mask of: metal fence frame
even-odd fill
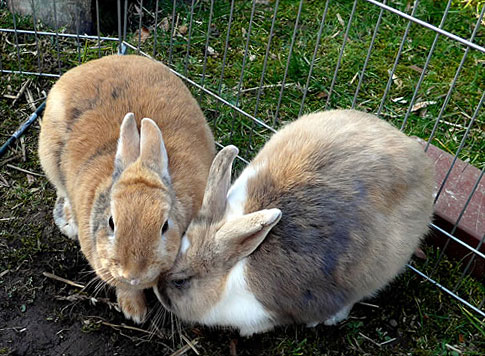
[[[410,14],[405,13],[377,0],[354,0],[351,12],[346,24],[343,40],[328,93],[325,108],[329,104],[338,75],[357,4],[364,1],[378,7],[380,11],[361,71],[359,73],[357,87],[353,95],[352,108],[356,106],[357,99],[384,13],[392,13],[408,21],[406,29],[402,37],[377,113],[379,115],[383,109],[387,97],[393,82],[392,78],[398,65],[412,22],[436,33],[435,38],[429,49],[425,63],[407,110],[401,129],[405,126],[412,108],[416,101],[419,90],[425,78],[430,60],[435,50],[438,39],[442,36],[446,37],[463,46],[464,50],[463,55],[440,110],[425,148],[427,150],[437,130],[469,52],[473,50],[485,54],[485,48],[473,42],[484,18],[485,6],[483,6],[472,33],[467,40],[443,29],[452,0],[448,1],[440,23],[438,27],[421,20],[414,16],[420,0],[415,0]],[[36,16],[34,10],[33,19],[33,30],[17,30],[16,15],[13,16],[14,29],[0,28],[0,33],[11,33],[15,36],[18,70],[5,70],[0,61],[0,72],[41,76],[57,78],[62,74],[58,46],[59,37],[76,40],[80,63],[81,40],[93,40],[98,42],[98,54],[101,55],[101,41],[117,42],[119,53],[124,54],[128,48],[150,59],[157,56],[157,36],[155,31],[153,53],[149,54],[140,50],[141,36],[140,30],[137,44],[126,41],[127,27],[127,0],[117,0],[118,37],[101,36],[99,22],[99,2],[95,1],[97,35],[91,36],[78,33],[60,33],[56,25],[55,32],[38,31],[36,27]],[[187,62],[192,44],[191,42],[195,0],[191,1],[187,48],[183,73],[171,68],[176,8],[177,0],[173,0],[170,28],[170,37],[168,66],[172,72],[181,78],[188,84],[217,100],[219,104],[228,106],[235,112],[250,119],[253,124],[263,127],[271,132],[275,132],[274,124],[280,110],[291,57],[295,42],[301,12],[304,0],[300,0],[290,44],[275,116],[271,126],[258,118],[258,106],[263,86],[273,34],[276,22],[279,0],[275,0],[273,5],[274,11],[268,38],[255,108],[252,114],[240,108],[239,101],[241,93],[245,67],[248,57],[248,48],[255,9],[257,0],[253,0],[239,82],[237,86],[237,95],[235,104],[225,99],[221,91],[226,63],[230,31],[233,17],[235,0],[231,0],[227,32],[225,40],[218,90],[208,89],[205,84],[206,68],[213,8],[215,0],[210,0],[210,13],[204,50],[203,72],[200,84],[187,75]],[[58,69],[57,73],[43,73],[40,66],[38,72],[22,71],[18,37],[23,34],[34,35],[37,48],[39,48],[38,38],[44,36],[53,37],[57,48]],[[485,239],[484,235],[477,246],[471,246],[461,240],[454,235],[463,216],[484,174],[483,168],[458,218],[450,232],[432,223],[431,228],[449,238],[438,259],[438,264],[451,240],[471,251],[475,258],[485,259],[485,254],[479,251]],[[415,266],[407,265],[410,269],[485,318],[485,300],[474,306],[456,293],[459,283],[453,287],[445,287],[432,278],[436,268],[428,275],[420,271]],[[326,19],[329,3],[336,0],[325,0],[323,16],[319,22],[319,28],[308,75],[303,91],[299,113],[303,113],[306,97],[312,77],[312,72]],[[483,92],[467,127],[466,131],[444,180],[436,195],[435,202],[438,200],[444,186],[457,160],[457,156],[464,146],[470,130],[481,110],[485,96]],[[4,154],[10,145],[22,136],[27,129],[39,117],[45,105],[45,101],[1,148],[0,155]],[[158,23],[159,1],[156,1],[155,23]],[[472,259],[463,272],[462,279],[470,268]],[[247,159],[238,156],[244,163],[248,163]],[[143,0],[139,0],[139,5],[143,8]],[[142,25],[141,15],[138,30]],[[56,9],[54,0],[54,15]]]

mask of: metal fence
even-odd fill
[[[134,1],[118,0],[115,8],[100,9],[100,0],[93,1],[94,35],[80,33],[80,11],[75,11],[77,29],[71,33],[57,24],[56,1],[51,2],[55,22],[52,30],[37,19],[39,1],[33,0],[31,17],[19,17],[12,8],[11,26],[0,29],[4,54],[0,63],[0,72],[57,78],[65,71],[90,59],[113,53],[136,53],[162,61],[187,83],[201,103],[220,146],[232,143],[241,148],[240,160],[245,163],[281,124],[304,113],[329,108],[354,108],[374,112],[408,133],[424,138],[426,151],[438,143],[452,153],[435,198],[437,205],[447,192],[446,183],[460,174],[457,167],[472,165],[478,169],[462,200],[455,202],[457,214],[444,225],[433,222],[432,227],[443,244],[436,261],[409,268],[485,318],[485,302],[466,289],[465,281],[476,266],[485,264],[483,223],[477,231],[483,234],[476,240],[464,240],[458,233],[460,226],[477,194],[485,194],[482,179],[485,167],[484,118],[482,107],[485,95],[485,59],[484,36],[480,30],[485,10],[483,5],[471,25],[456,30],[452,25],[451,0],[429,13],[430,5],[424,0],[418,0],[405,4],[395,1],[360,0],[350,1],[275,1],[212,0]],[[462,270],[461,278],[448,285],[440,282],[444,254],[457,247],[465,251],[456,263]],[[17,140],[42,111],[43,104],[37,109],[7,143]],[[102,35],[102,18],[112,17],[115,24],[110,36]],[[39,105],[45,99],[41,94],[36,100]]]

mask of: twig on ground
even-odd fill
[[[381,307],[377,305],[364,302],[358,302],[358,304],[374,308],[379,308]]]
[[[137,331],[140,332],[150,335],[152,334],[150,331],[143,329],[127,325],[123,324],[115,324],[104,321],[99,322],[103,325],[111,327],[115,329],[119,329],[119,328]]]
[[[45,175],[38,173],[33,172],[16,166],[10,164],[6,164],[7,167],[12,169],[17,170],[24,173],[29,174],[34,176],[45,177]]]
[[[20,139],[21,149],[22,154],[22,158],[23,162],[26,162],[27,160],[26,153],[25,138],[23,135]]]
[[[281,87],[282,85],[282,83],[277,83],[279,84],[273,84],[265,85],[261,86],[262,89],[271,88]],[[255,87],[244,89],[241,90],[241,93],[244,93],[252,91],[259,90],[260,87],[258,86],[259,87]],[[285,89],[287,87],[296,85],[296,83],[286,83],[285,85]],[[233,88],[234,90],[238,88]]]
[[[464,353],[459,349],[451,345],[447,344],[445,344],[446,348],[447,348],[452,351],[454,351],[460,354]]]
[[[0,175],[0,183],[1,185],[6,187],[10,187],[10,185],[7,180],[2,176],[4,175]]]
[[[27,101],[30,106],[32,110],[33,111],[37,110],[36,109],[35,101],[31,92],[27,87],[26,91],[26,95]]]
[[[194,341],[196,342],[197,340],[190,341],[185,335],[181,334],[180,334],[182,339],[189,345],[194,352],[198,355],[200,354],[196,348],[195,347]]]
[[[377,342],[360,332],[359,331],[359,335],[365,339],[371,342],[375,345],[379,347],[381,347],[381,344]]]
[[[117,303],[112,302],[107,298],[97,298],[87,295],[77,293],[67,296],[63,296],[57,295],[54,297],[58,300],[73,302],[80,301],[88,301],[92,303],[94,305],[99,302],[106,304],[110,309],[112,308],[118,311],[120,311],[119,307],[118,307]]]
[[[390,339],[379,344],[381,345],[381,346],[392,342],[396,340],[398,338],[394,338]]]
[[[28,329],[25,327],[9,327],[5,328],[0,328],[0,331],[13,330],[17,332],[21,332],[20,333],[25,331]]]
[[[85,286],[81,284],[58,276],[48,272],[43,272],[43,275],[46,277],[59,281],[64,283],[81,289],[85,287]]]
[[[27,87],[31,81],[31,79],[28,79],[22,86],[18,93],[17,94],[14,98],[14,101],[12,102],[12,106],[14,106],[18,99],[22,96],[24,92],[27,88]]]
[[[188,343],[187,345],[185,345],[181,348],[170,355],[171,356],[179,356],[184,354],[189,350],[192,348]],[[198,341],[196,340],[191,341],[192,345],[196,345]]]

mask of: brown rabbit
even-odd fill
[[[78,236],[82,251],[100,278],[116,288],[118,302],[126,317],[138,322],[143,322],[147,312],[143,289],[153,286],[161,272],[165,272],[172,266],[179,248],[181,235],[201,205],[209,168],[215,153],[213,136],[198,105],[184,84],[162,64],[139,56],[118,56],[114,55],[91,61],[65,73],[51,89],[42,122],[39,143],[39,155],[43,169],[58,193],[53,216],[61,231],[72,238]]]
[[[216,157],[212,165],[201,210],[190,224],[182,240],[180,252],[173,267],[167,275],[160,279],[155,291],[162,304],[185,320],[210,325],[236,327],[243,336],[266,331],[278,325],[302,323],[312,326],[321,323],[332,325],[345,318],[355,302],[374,294],[388,283],[401,271],[428,230],[433,208],[433,166],[417,142],[373,115],[351,110],[336,110],[307,115],[286,126],[272,137],[230,187],[231,165],[238,150],[233,146],[226,147]]]

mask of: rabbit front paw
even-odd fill
[[[75,222],[72,214],[71,207],[69,200],[65,197],[58,195],[53,213],[55,222],[58,227],[63,234],[74,240],[77,240],[78,230],[77,224]]]
[[[146,317],[147,311],[145,296],[143,290],[128,290],[117,288],[117,298],[118,304],[125,317],[134,321],[135,323],[140,324],[144,322]]]
[[[332,326],[336,325],[347,318],[353,306],[354,305],[349,305],[351,306],[346,306],[344,307],[334,315],[328,319],[324,321],[324,325],[328,326]]]

